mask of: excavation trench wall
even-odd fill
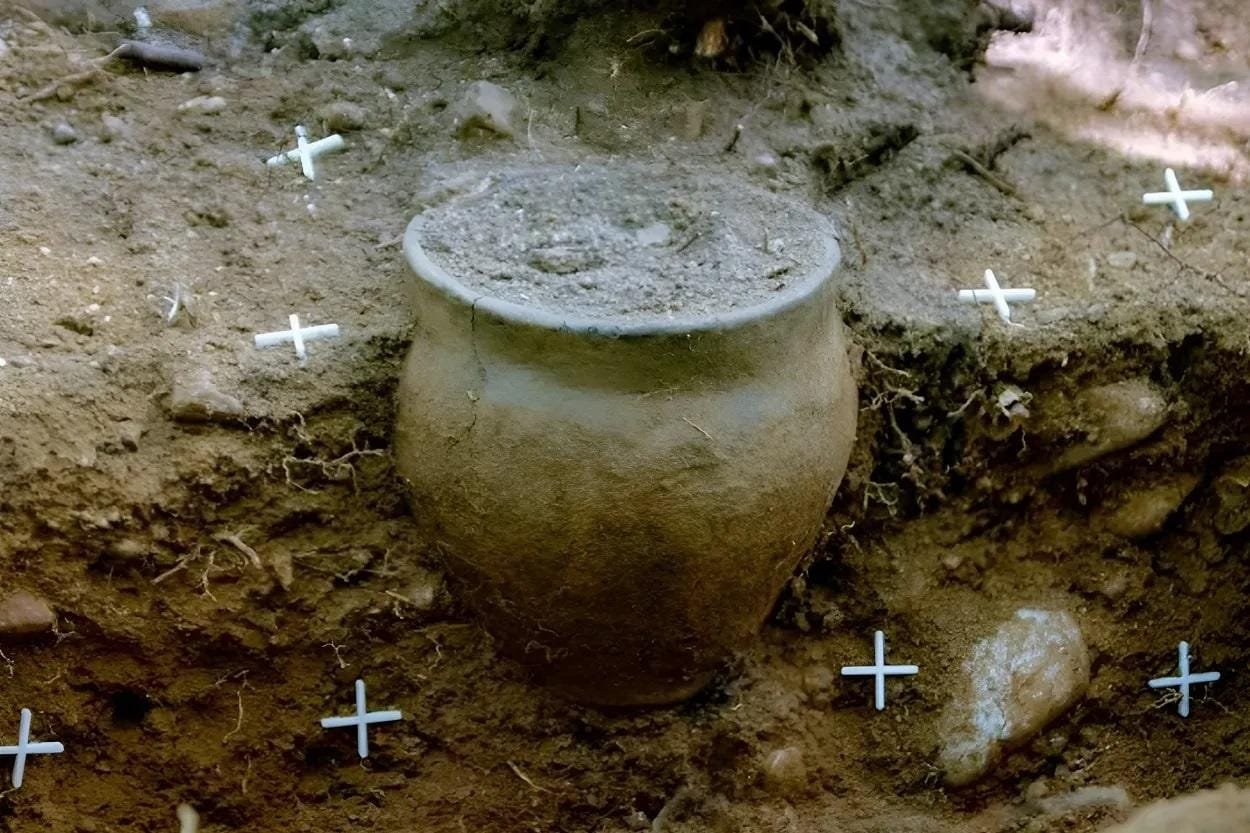
[[[646,716],[616,717],[570,706],[531,687],[459,605],[426,541],[419,540],[388,454],[395,376],[406,342],[379,341],[355,386],[285,421],[163,422],[136,442],[103,443],[92,466],[16,467],[21,440],[8,451],[10,481],[23,485],[4,494],[3,537],[15,584],[53,602],[59,614],[56,634],[2,646],[15,675],[0,697],[5,714],[35,703],[41,732],[63,740],[73,754],[33,769],[33,785],[2,809],[16,821],[35,804],[60,813],[47,793],[51,768],[88,787],[70,803],[103,818],[168,816],[154,796],[189,795],[221,825],[253,828],[293,801],[332,815],[374,805],[379,783],[438,824],[465,817],[487,824],[516,786],[508,763],[547,733],[579,740],[528,756],[529,765],[563,773],[557,797],[534,817],[575,826],[626,802],[654,815],[685,789],[694,818],[711,795],[753,796],[751,761],[790,725],[779,703],[795,699],[833,736],[854,730],[858,694],[819,681],[881,621],[892,622],[891,644],[952,669],[968,641],[1017,605],[1077,606],[1095,653],[1096,691],[1064,733],[1068,750],[1031,751],[1009,761],[1003,775],[938,812],[965,812],[1013,794],[1012,779],[1068,763],[1158,712],[1140,695],[1140,678],[1167,670],[1168,638],[1206,639],[1202,654],[1230,666],[1246,660],[1246,465],[1248,364],[1242,353],[1196,334],[1027,366],[984,340],[909,339],[857,322],[853,329],[861,389],[861,429],[850,473],[831,513],[822,544],[796,574],[757,650],[739,658],[694,703]],[[355,677],[367,676],[379,706],[396,705],[411,715],[404,732],[378,740],[367,770],[350,765],[353,743],[318,730],[316,718],[346,706]],[[933,726],[922,720],[876,763],[918,800],[931,789]],[[1104,778],[1130,777],[1130,793],[1167,794],[1185,777],[1213,783],[1244,754],[1237,749],[1200,772],[1156,756],[1138,776],[1119,758]],[[902,708],[937,714],[949,674],[935,672],[933,687],[902,696]],[[766,735],[712,717],[750,695]],[[469,808],[436,793],[472,772],[484,791]],[[1211,597],[1204,613],[1170,605],[1175,592]],[[1217,744],[1241,731],[1231,712],[1206,742]],[[629,775],[604,781],[603,755],[631,765]],[[670,733],[689,721],[704,728],[681,741]],[[1246,696],[1239,682],[1222,703]],[[591,784],[596,804],[578,797]]]

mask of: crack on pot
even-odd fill
[[[474,428],[478,418],[478,403],[486,384],[487,378],[486,368],[481,359],[477,344],[476,327],[477,304],[485,295],[479,295],[472,300],[470,307],[470,351],[476,368],[479,381],[479,391],[466,391],[471,403],[472,418],[460,436],[453,439],[452,444],[455,445],[467,438]]]

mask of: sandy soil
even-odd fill
[[[411,23],[390,4],[255,3],[242,35],[184,36],[216,58],[212,69],[184,77],[112,65],[40,101],[29,97],[111,50],[116,34],[50,26],[6,5],[0,20],[0,473],[0,589],[27,589],[56,607],[57,629],[42,639],[0,637],[0,741],[12,742],[20,707],[34,710],[34,737],[63,741],[67,754],[31,760],[24,788],[0,794],[0,831],[171,831],[179,802],[198,807],[206,830],[649,831],[1094,831],[1137,803],[1242,779],[1250,768],[1248,726],[1245,483],[1232,460],[1250,452],[1246,196],[1218,167],[1181,170],[1184,184],[1218,191],[1187,226],[1137,202],[1162,186],[1162,156],[1135,157],[993,106],[973,80],[999,16],[906,0],[897,6],[857,1],[838,5],[839,46],[823,58],[753,53],[711,63],[668,54],[670,18],[644,9],[584,17],[545,40],[476,19]],[[530,685],[459,606],[413,525],[387,455],[395,378],[411,324],[397,239],[444,164],[495,172],[540,163],[659,159],[707,177],[740,178],[808,202],[844,230],[844,312],[858,346],[863,402],[859,446],[821,547],[793,582],[759,644],[698,700],[671,710],[611,715],[566,704]],[[939,717],[961,657],[992,627],[1023,605],[1062,606],[1077,615],[1093,658],[1091,688],[1080,704],[969,790],[945,790],[934,766]],[[1170,671],[1182,638],[1227,677],[1185,722],[1144,681]],[[1123,379],[1151,386],[1167,407],[1151,431],[1109,444],[1116,412],[1096,412],[1087,391]],[[468,84],[485,78],[518,96],[514,136],[459,136],[452,113]],[[920,663],[923,674],[891,688],[889,711],[872,711],[867,683],[840,679],[837,667],[866,658],[873,629],[888,629],[892,656]],[[323,733],[317,718],[349,710],[356,677],[369,679],[371,706],[404,710],[404,724],[374,729],[372,758],[360,765],[350,732]],[[1015,311],[1021,330],[952,298],[987,268],[1041,296]],[[350,148],[321,158],[316,184],[260,160],[291,145],[300,121],[317,137],[339,128]],[[254,349],[252,334],[282,328],[293,311],[307,324],[339,323],[342,338],[312,343],[303,368],[287,348]],[[1189,485],[1144,508],[1133,499],[1177,478]],[[774,752],[792,747],[803,763],[778,774]],[[180,107],[216,95],[222,110]],[[77,140],[57,143],[62,122]]]

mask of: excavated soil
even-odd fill
[[[427,255],[474,292],[560,313],[638,321],[702,317],[760,304],[792,282],[803,283],[826,257],[826,236],[833,232],[815,213],[754,186],[726,182],[673,166],[628,170],[562,166],[478,183],[469,194],[448,200],[419,214],[418,238]]]
[[[56,631],[35,638],[0,635],[0,743],[14,742],[20,708],[33,709],[33,738],[64,742],[66,754],[32,756],[23,788],[0,793],[0,831],[172,831],[179,803],[194,805],[206,831],[734,831],[942,833],[1097,830],[1126,816],[1128,806],[1244,779],[1250,767],[1249,506],[1250,303],[1246,302],[1247,201],[1226,155],[1201,156],[1206,127],[1132,103],[1116,137],[1141,124],[1188,141],[1127,150],[1064,124],[1065,112],[1111,124],[1119,106],[1065,92],[1052,49],[1034,88],[1040,122],[997,107],[982,68],[1004,37],[1027,37],[1026,8],[985,13],[972,4],[840,2],[831,51],[739,47],[749,15],[730,20],[730,51],[706,61],[688,55],[696,31],[646,7],[552,21],[466,13],[466,2],[408,19],[410,4],[337,2],[253,3],[230,32],[182,36],[215,59],[203,73],[182,76],[90,61],[113,48],[118,24],[67,14],[52,25],[9,5],[0,16],[0,591],[27,590],[56,608]],[[440,199],[437,168],[452,165],[475,176],[542,165],[659,161],[706,178],[748,182],[808,203],[843,231],[842,308],[856,345],[862,401],[859,443],[820,547],[796,575],[758,643],[697,699],[673,709],[611,714],[568,704],[527,683],[523,669],[499,658],[417,534],[388,455],[395,379],[412,330],[398,239],[411,216]],[[1080,622],[1093,661],[1090,688],[1080,703],[969,789],[946,789],[935,766],[939,716],[971,644],[1021,607],[1064,607]],[[1141,8],[1124,10],[1104,42],[1109,60],[1161,61],[1174,76],[1205,55],[1241,56],[1233,2],[1205,4],[1192,49],[1159,55],[1170,8],[1159,4],[1142,48]],[[451,105],[483,78],[518,96],[510,137],[457,132]],[[1172,672],[1179,640],[1225,679],[1197,695],[1188,721],[1145,680]],[[840,665],[867,662],[875,629],[887,630],[892,660],[920,664],[920,675],[890,684],[887,711],[872,710],[870,683],[838,676]],[[404,722],[373,727],[369,760],[357,759],[352,732],[321,730],[318,718],[350,711],[355,678],[368,679],[371,707],[402,709]],[[1039,301],[1015,308],[1016,329],[953,298],[990,267],[1006,285],[1036,287]],[[316,183],[261,160],[292,145],[294,124],[345,134],[347,150],[319,158]],[[1217,190],[1187,226],[1139,204],[1141,191],[1161,189],[1163,163],[1176,164],[1185,185]],[[283,329],[292,311],[307,324],[338,323],[341,338],[312,342],[303,367],[288,346],[255,350],[253,333]],[[1103,29],[1063,28],[1069,47]],[[1017,55],[1015,82],[1027,85],[1031,64]]]

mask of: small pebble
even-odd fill
[[[144,432],[143,426],[132,420],[123,420],[117,424],[118,437],[124,449],[130,451],[136,451]]]
[[[1133,805],[1124,787],[1114,786],[1091,785],[1067,792],[1040,797],[1033,802],[1035,809],[1050,818],[1062,818],[1078,813],[1086,813],[1099,809],[1124,810]],[[1048,832],[1057,828],[1049,826],[1044,828]]]
[[[365,126],[368,115],[364,107],[349,101],[335,101],[322,108],[320,112],[320,117],[330,131],[334,132],[359,130]]]
[[[170,413],[177,422],[231,422],[242,418],[245,413],[244,405],[239,399],[219,390],[213,382],[208,371],[203,369],[194,369],[181,372],[174,377],[170,401]]]
[[[752,160],[752,168],[755,173],[763,175],[773,175],[779,170],[780,164],[778,157],[770,152],[763,152],[756,155]]]
[[[69,124],[65,122],[58,122],[52,129],[51,135],[54,142],[59,145],[68,145],[77,142],[79,137],[75,129]]]
[[[124,139],[129,137],[129,128],[125,121],[118,117],[108,113],[104,113],[101,117],[103,129],[100,137],[102,142],[110,142]]]
[[[1045,779],[1037,779],[1028,785],[1024,793],[1025,799],[1029,801],[1038,801],[1048,794],[1049,788]]]
[[[105,551],[108,558],[122,562],[128,562],[137,563],[142,561],[150,555],[150,549],[144,542],[131,538],[121,538],[109,544]]]
[[[0,601],[0,636],[28,636],[51,632],[55,626],[56,616],[48,603],[25,591],[18,591]]]
[[[763,774],[766,787],[773,793],[781,795],[794,795],[802,790],[807,781],[807,773],[801,750],[795,746],[789,746],[773,750],[766,756],[763,765]]]
[[[198,96],[178,105],[178,112],[198,114],[216,114],[225,110],[228,105],[226,99],[220,96]]]
[[[444,580],[440,574],[428,571],[420,570],[418,576],[399,593],[405,601],[417,610],[424,612],[434,610],[442,592]]]
[[[513,118],[518,105],[517,99],[506,89],[487,81],[478,81],[470,85],[453,109],[454,126],[458,135],[465,136],[477,132],[489,132],[501,137],[510,137],[514,135]]]

